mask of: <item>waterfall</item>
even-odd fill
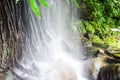
[[[47,2],[49,6],[47,9],[41,5],[40,6],[41,13],[42,19],[37,18],[31,9],[30,6],[25,7],[25,13],[27,13],[24,20],[26,21],[26,28],[24,28],[25,36],[25,41],[23,46],[21,59],[18,61],[19,65],[14,67],[14,72],[20,77],[16,79],[18,80],[87,80],[83,75],[84,63],[84,61],[81,61],[84,56],[82,56],[84,52],[83,51],[80,40],[80,35],[78,31],[77,32],[77,27],[74,27],[74,22],[76,21],[77,17],[77,11],[76,7],[73,3],[72,0],[70,2],[70,4],[67,4],[65,0],[47,0]],[[28,0],[25,5],[29,5],[28,2],[29,4]]]

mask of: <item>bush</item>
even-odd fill
[[[90,15],[86,17],[90,17],[85,19],[82,22],[86,31],[83,32],[87,32],[83,34],[87,34],[86,33],[93,36],[91,37],[90,35],[90,39],[93,41],[95,40],[95,36],[97,36],[97,39],[105,41],[105,43],[107,42],[109,44],[111,44],[111,41],[115,42],[117,41],[113,41],[113,35],[114,36],[117,36],[115,37],[114,38],[114,40],[117,40],[116,37],[120,35],[120,32],[117,32],[120,30],[120,0],[83,0],[83,4],[84,4],[86,9],[84,10],[91,10],[89,14]],[[112,39],[110,38],[109,42],[108,42],[105,40],[109,38],[110,37],[112,37]],[[110,29],[114,29],[119,30],[117,31],[113,31]]]

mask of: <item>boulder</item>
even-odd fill
[[[110,64],[110,65],[103,67],[102,66],[99,72],[97,80],[120,80],[120,64]]]

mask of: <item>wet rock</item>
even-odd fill
[[[22,47],[23,39],[23,23],[21,19],[21,8],[19,2],[18,4],[14,3],[17,1],[15,0],[1,0],[0,3],[0,10],[1,8],[0,13],[0,65],[1,69],[5,70],[5,69],[9,68],[9,67],[14,65],[17,61],[20,55]]]
[[[101,43],[93,42],[92,41],[92,45],[95,47],[98,47],[103,49],[107,49],[109,46],[109,45]]]
[[[86,38],[83,37],[81,41],[82,41],[82,45],[84,48],[86,52],[85,56],[90,57],[96,57],[94,56],[98,57],[97,56],[99,52],[98,53],[99,49],[98,48],[93,46],[91,41]]]
[[[114,50],[104,49],[100,49],[99,51],[100,55],[99,53],[100,56],[97,57],[103,58],[103,62],[107,64],[108,65],[103,65],[100,69],[97,80],[120,80],[120,58],[119,54],[120,56],[120,51],[118,50]]]
[[[99,73],[98,76],[97,80],[120,80],[120,64],[111,64],[107,66],[101,68]]]
[[[97,76],[99,72],[101,67],[108,65],[108,64],[104,62],[104,58],[100,57],[100,54],[99,57],[91,58],[90,58],[86,61],[85,65],[84,69],[85,67],[85,72],[84,70],[85,74],[84,73],[85,76],[86,77],[90,80],[96,80],[97,78]]]
[[[120,63],[120,55],[119,51],[111,51],[105,50],[104,53],[105,58],[106,57],[105,61],[109,63],[109,64]]]

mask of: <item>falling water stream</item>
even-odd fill
[[[23,46],[22,56],[18,63],[19,63],[19,66],[17,66],[14,68],[14,72],[21,78],[17,78],[17,80],[88,80],[83,75],[84,63],[84,61],[81,61],[83,57],[82,55],[83,51],[82,46],[81,48],[80,37],[79,32],[78,32],[76,27],[74,27],[73,23],[77,20],[76,8],[72,1],[70,4],[68,4],[64,1],[66,0],[47,0],[48,5],[49,3],[49,8],[46,9],[46,8],[41,5],[40,6],[41,11],[42,19],[38,19],[34,14],[32,10],[28,7],[29,22],[28,25],[30,22],[29,28],[28,28],[24,31],[28,32],[25,35],[25,42]]]

